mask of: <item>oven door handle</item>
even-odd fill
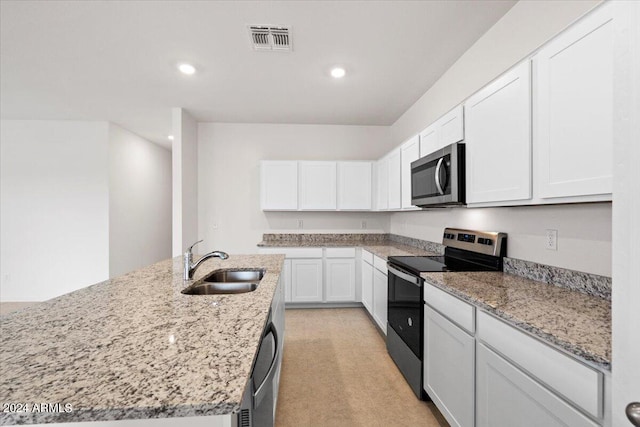
[[[387,265],[388,271],[402,279],[411,283],[419,287],[421,287],[421,280],[420,278],[410,274],[404,272],[397,269],[397,268],[391,266],[391,265]]]

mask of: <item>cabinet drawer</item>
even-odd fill
[[[478,338],[490,346],[534,377],[595,417],[602,418],[603,414],[603,374],[581,363],[526,334],[512,327],[500,320],[484,312],[478,312]]]
[[[354,258],[355,256],[355,248],[326,248],[326,257],[329,258]]]
[[[386,260],[374,255],[373,258],[373,264],[375,268],[379,270],[385,274],[387,274],[387,264]]]
[[[424,294],[424,299],[426,303],[440,312],[469,333],[473,334],[475,331],[475,308],[471,305],[446,292],[439,289],[432,285],[425,283]]]
[[[368,263],[369,264],[373,265],[373,254],[365,250],[362,250],[362,260]]]

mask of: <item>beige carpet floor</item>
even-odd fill
[[[432,403],[418,400],[387,353],[384,340],[364,310],[359,308],[342,309],[322,309],[286,310],[286,335],[276,420],[276,427],[337,426],[385,426],[434,426],[443,427],[448,425]]]

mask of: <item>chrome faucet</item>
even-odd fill
[[[197,262],[193,263],[193,259],[192,248],[204,240],[199,240],[189,247],[184,254],[183,259],[183,277],[184,281],[192,279],[193,275],[195,271],[202,262],[210,258],[216,257],[225,260],[230,256],[226,253],[221,251],[214,251],[206,254],[201,257]]]

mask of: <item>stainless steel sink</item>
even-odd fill
[[[257,269],[255,270],[218,270],[207,276],[203,280],[206,282],[226,283],[235,282],[259,282],[263,277],[265,273],[265,269]]]
[[[182,294],[195,295],[233,294],[251,292],[256,290],[265,273],[265,269],[256,269],[252,270],[217,270],[182,291]]]

